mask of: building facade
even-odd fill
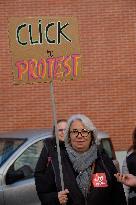
[[[10,51],[8,25],[10,17],[58,16],[75,16],[78,20],[80,48],[82,59],[82,75],[80,79],[69,81],[54,81],[54,91],[56,103],[56,108],[57,118],[68,118],[71,114],[82,113],[90,117],[98,129],[108,132],[113,141],[114,146],[117,151],[126,150],[131,143],[131,137],[132,131],[136,125],[136,71],[135,73],[136,62],[136,1],[132,0],[120,0],[116,1],[110,0],[83,0],[85,1],[77,0],[73,1],[69,0],[41,0],[37,1],[33,0],[6,0],[8,1],[0,0],[0,43],[1,47],[0,58],[0,131],[3,132],[19,129],[41,127],[51,127],[52,123],[52,111],[50,89],[50,83],[40,83],[20,85],[15,85],[13,81],[12,68],[12,55]]]

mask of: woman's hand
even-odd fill
[[[69,193],[68,189],[66,189],[63,191],[58,192],[58,198],[61,205],[62,203],[62,205],[67,203],[68,199],[67,194]]]
[[[136,176],[135,176],[131,174],[124,174],[118,173],[113,175],[118,179],[116,180],[126,185],[127,186],[136,186]]]

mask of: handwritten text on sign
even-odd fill
[[[37,39],[33,39],[33,26],[30,24],[23,23],[17,27],[16,32],[16,38],[18,43],[23,46],[27,45],[29,40],[29,44],[31,45],[35,45],[44,43],[44,41],[47,41],[48,44],[61,44],[61,40],[62,38],[67,41],[72,42],[72,41],[67,35],[65,31],[66,30],[68,29],[69,23],[65,23],[63,26],[59,21],[55,23],[53,22],[48,23],[44,28],[43,32],[42,29],[42,24],[41,20],[39,20],[38,25],[37,35]],[[26,30],[27,34],[28,32],[28,41],[27,40],[21,39],[21,33],[24,31],[22,30]],[[55,28],[56,32],[56,36],[53,37],[56,37],[52,39],[50,36],[50,32],[53,28],[53,31]]]
[[[16,66],[18,71],[18,80],[23,80],[23,78],[29,80],[38,80],[42,79],[48,81],[46,80],[54,79],[58,79],[62,80],[63,79],[71,76],[71,74],[73,78],[77,76],[78,68],[78,63],[80,56],[81,55],[75,54],[74,54],[70,56],[65,56],[54,58],[49,58],[46,60],[43,58],[39,59],[38,61],[35,59],[29,59],[28,61],[24,60],[20,60],[16,62]],[[70,62],[73,65],[71,66],[70,67]]]
[[[15,82],[18,84],[22,83],[45,82],[56,79],[58,80],[69,79],[73,79],[78,77],[81,73],[81,59],[78,38],[77,19],[70,17],[34,17],[28,18],[11,18],[10,21],[9,31],[10,37],[10,44],[12,52],[13,71]]]

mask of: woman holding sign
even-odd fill
[[[126,205],[126,202],[122,184],[117,181],[114,175],[117,172],[115,167],[112,162],[105,153],[101,150],[97,144],[97,134],[96,129],[92,122],[89,118],[84,115],[77,114],[69,118],[65,134],[65,148],[61,149],[61,158],[62,164],[65,189],[61,191],[58,163],[55,151],[50,150],[50,155],[51,159],[49,163],[45,165],[46,167],[43,178],[41,178],[41,182],[40,186],[37,190],[40,199],[43,205],[57,205],[61,204],[74,205]],[[43,164],[45,164],[43,159]]]

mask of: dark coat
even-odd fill
[[[117,172],[111,160],[102,152],[98,152],[98,157],[95,162],[94,177],[96,173],[103,173],[106,175],[107,183],[107,187],[94,187],[93,183],[90,182],[90,191],[85,199],[77,184],[76,179],[77,174],[74,170],[70,160],[69,161],[68,155],[63,144],[60,145],[61,150],[62,170],[63,168],[64,182],[65,188],[69,189],[68,200],[67,205],[86,205],[84,204],[91,205],[126,205],[125,197],[122,185],[117,181],[113,174]],[[47,140],[46,145],[42,151],[36,167],[35,174],[35,179],[36,189],[42,205],[59,205],[58,196],[57,192],[61,191],[59,172],[59,168],[58,163],[56,147],[54,141]]]
[[[128,169],[130,174],[132,174],[136,176],[136,152],[134,152],[130,154],[126,159]],[[136,187],[130,187],[129,192],[128,205],[136,205]]]

